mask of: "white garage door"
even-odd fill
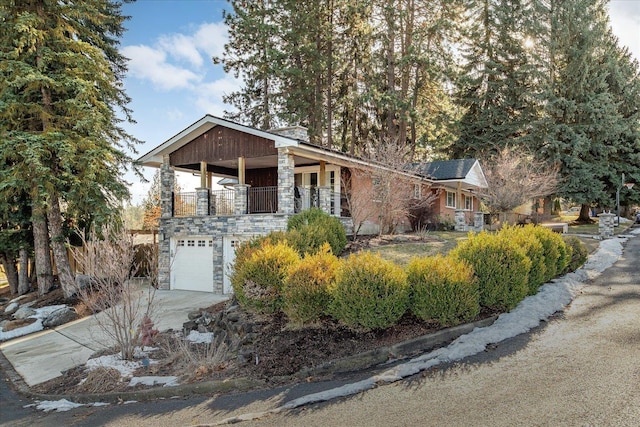
[[[171,289],[213,292],[213,241],[211,237],[203,237],[194,236],[178,239],[172,239],[172,256],[173,256],[171,268]]]

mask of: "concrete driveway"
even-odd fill
[[[30,387],[59,376],[68,369],[84,364],[94,352],[110,347],[113,343],[105,334],[99,324],[104,315],[100,313],[95,316],[86,317],[55,328],[5,342],[0,345],[0,350]],[[156,306],[155,327],[161,331],[170,329],[181,330],[189,311],[206,307],[227,299],[228,296],[202,292],[173,290],[169,291],[157,290],[154,297]]]

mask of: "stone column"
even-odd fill
[[[319,206],[321,210],[328,214],[331,214],[331,199],[332,193],[330,187],[325,186],[323,187],[318,187],[319,197]]]
[[[455,231],[467,231],[467,227],[466,223],[465,212],[462,210],[455,210],[455,215],[454,219],[455,223]]]
[[[209,203],[210,193],[210,189],[201,187],[196,189],[196,216],[206,216],[210,215]]]
[[[250,186],[245,184],[237,184],[233,186],[235,190],[234,203],[234,215],[244,215],[248,213],[248,190]]]
[[[614,233],[615,221],[616,215],[609,213],[601,213],[599,216],[599,233],[603,238],[607,238],[612,237]]]
[[[483,230],[484,228],[484,213],[482,212],[475,212],[474,215],[474,231],[479,232]]]
[[[282,148],[278,148],[278,213],[290,214],[294,214],[294,187],[295,183],[294,178],[294,158],[287,147]]]
[[[173,215],[173,191],[175,187],[175,176],[173,168],[170,165],[170,159],[168,153],[163,156],[163,162],[160,169],[161,187],[161,218],[171,218]]]

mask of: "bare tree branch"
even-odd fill
[[[526,203],[556,193],[560,181],[557,168],[550,167],[543,162],[536,160],[531,154],[521,153],[505,148],[495,157],[487,162],[484,170],[488,185],[488,188],[482,190],[480,196],[488,207],[494,212],[509,212]]]

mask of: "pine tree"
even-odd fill
[[[536,85],[542,82],[533,51],[529,51],[534,28],[533,8],[524,0],[476,0],[468,3],[467,16],[470,21],[466,32],[467,44],[464,57],[463,71],[457,83],[458,103],[466,110],[459,123],[459,139],[451,148],[453,157],[475,156],[480,157],[489,157],[498,153],[505,147],[524,144],[531,131],[530,124],[539,114],[538,102],[535,95],[543,90]]]
[[[546,92],[546,104],[543,118],[534,124],[539,138],[536,152],[543,158],[559,166],[562,182],[558,194],[583,205],[579,220],[589,221],[588,208],[591,203],[597,203],[603,206],[611,206],[611,189],[606,182],[617,182],[614,176],[620,176],[611,163],[620,147],[621,137],[625,126],[619,111],[618,101],[612,92],[608,80],[610,71],[606,65],[616,61],[607,45],[609,28],[605,2],[598,0],[578,0],[570,2],[553,2],[550,15],[549,57],[553,61],[549,67],[550,82]]]
[[[88,0],[81,2],[50,2],[45,0],[5,1],[0,7],[0,106],[1,161],[12,166],[0,172],[0,191],[7,195],[15,191],[28,191],[31,198],[33,229],[39,292],[46,293],[52,286],[48,245],[52,247],[62,287],[67,294],[72,290],[73,280],[64,243],[67,224],[88,225],[95,221],[104,221],[117,210],[117,201],[129,193],[121,177],[131,160],[123,149],[132,149],[136,141],[122,129],[120,115],[131,121],[130,112],[126,106],[129,101],[121,84],[126,67],[125,59],[118,51],[118,37],[122,34],[125,17],[121,16],[121,2],[108,0]]]

